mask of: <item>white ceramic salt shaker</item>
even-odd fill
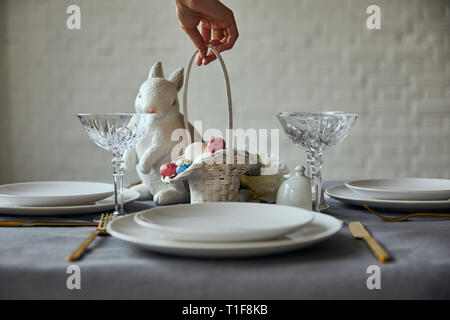
[[[280,186],[278,190],[276,199],[276,203],[282,205],[286,205],[298,207],[308,210],[312,210],[312,195],[310,178],[305,175],[305,166],[300,165],[295,168],[295,174],[283,182]]]

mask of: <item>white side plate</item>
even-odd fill
[[[30,207],[10,206],[0,205],[0,214],[3,214],[19,216],[58,216],[73,215],[86,214],[98,212],[107,211],[114,209],[114,196],[97,201],[93,204],[77,206],[49,207]],[[126,189],[124,192],[124,203],[127,204],[131,203],[140,198],[140,194],[138,192]]]
[[[163,238],[186,241],[251,241],[273,239],[290,233],[311,222],[314,217],[314,212],[295,207],[289,206],[242,202],[218,202],[216,203],[203,203],[185,204],[153,208],[139,213],[135,217],[137,223],[159,233]]]
[[[343,202],[349,204],[361,206],[365,204],[370,207],[402,211],[419,210],[427,211],[434,210],[441,210],[450,209],[450,201],[446,200],[430,201],[392,200],[380,200],[362,196],[354,192],[343,184],[330,187],[326,189],[325,194],[326,195]]]
[[[391,178],[387,179],[376,179],[356,180],[347,182],[345,185],[353,191],[363,196],[377,199],[394,200],[448,200],[450,197],[450,180],[446,179],[405,178]]]
[[[314,221],[301,229],[282,238],[274,240],[250,242],[195,242],[173,241],[160,238],[158,234],[150,229],[137,224],[134,219],[134,214],[118,218],[108,224],[107,230],[112,236],[153,251],[163,253],[185,256],[217,258],[220,257],[248,257],[266,255],[290,251],[310,246],[326,239],[337,233],[342,228],[342,221],[328,215],[319,213],[315,213]]]
[[[113,185],[107,183],[72,181],[38,181],[36,182],[28,182],[8,184],[0,186],[0,205],[31,206],[35,207],[69,206],[92,204],[99,200],[107,198],[113,194]]]

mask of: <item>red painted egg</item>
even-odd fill
[[[214,138],[210,140],[207,145],[207,150],[212,153],[226,148],[226,144],[224,139],[222,138]]]
[[[168,177],[173,178],[178,174],[176,173],[177,165],[174,163],[165,163],[167,164],[163,164],[160,168],[160,172],[163,178],[164,177]]]

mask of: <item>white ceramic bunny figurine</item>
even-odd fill
[[[184,71],[181,67],[174,72],[165,80],[161,62],[157,62],[151,67],[148,77],[141,86],[135,101],[135,109],[137,113],[146,113],[155,114],[147,134],[142,141],[126,154],[125,169],[131,169],[135,167],[138,175],[142,183],[131,188],[141,194],[140,200],[146,200],[153,199],[156,205],[165,205],[188,202],[190,198],[189,191],[182,181],[171,184],[165,184],[161,182],[160,166],[171,161],[171,153],[173,148],[180,141],[171,141],[172,132],[179,128],[184,128],[183,116],[180,112],[177,94],[183,84]],[[190,133],[193,134],[193,128]]]

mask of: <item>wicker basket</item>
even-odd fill
[[[228,148],[214,153],[212,157],[205,161],[192,164],[189,168],[172,179],[164,180],[166,182],[172,182],[184,180],[188,180],[190,191],[191,203],[208,202],[230,202],[239,201],[240,176],[245,173],[251,175],[259,175],[261,164],[257,156],[250,154],[245,151],[234,150],[232,132],[233,126],[231,92],[228,74],[223,60],[220,54],[214,47],[210,46],[211,50],[215,53],[221,65],[225,80],[228,106],[228,133],[232,135],[228,137]],[[186,132],[189,132],[189,126],[187,110],[187,93],[190,73],[193,61],[197,54],[196,50],[191,57],[187,66],[185,83],[183,95],[183,107],[184,123]],[[191,141],[190,137],[186,137],[187,141]]]

